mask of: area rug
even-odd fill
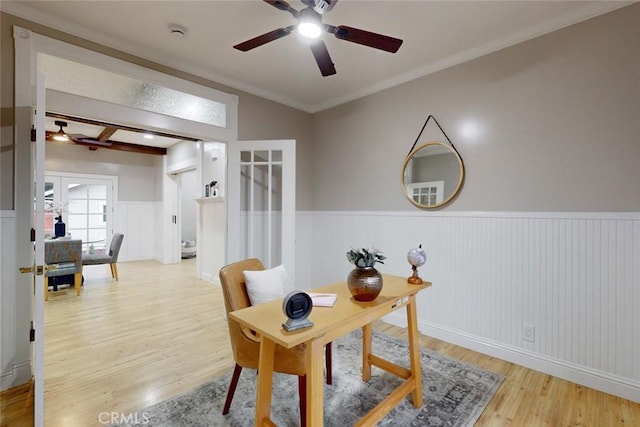
[[[502,376],[450,358],[425,349],[421,349],[422,379],[425,403],[419,408],[414,408],[408,396],[380,422],[378,426],[470,426],[475,423],[503,380]],[[138,412],[137,423],[121,426],[160,426],[164,427],[201,426],[225,426],[238,427],[253,426],[257,375],[255,370],[243,369],[229,414],[225,416],[221,414],[231,376],[229,372],[187,393]],[[400,379],[373,366],[371,379],[365,383],[361,380],[361,331],[357,330],[333,342],[333,385],[324,385],[324,426],[351,426],[386,396],[400,383]],[[290,375],[274,374],[271,418],[277,425],[286,427],[299,425],[297,377]],[[408,346],[406,342],[374,331],[372,348],[373,353],[409,368]]]

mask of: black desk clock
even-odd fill
[[[307,319],[312,309],[313,305],[311,297],[306,293],[298,291],[293,291],[284,298],[282,307],[284,313],[288,318],[286,322],[282,324],[283,328],[287,331],[293,331],[308,327],[313,326],[313,323]]]

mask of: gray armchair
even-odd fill
[[[118,280],[117,261],[120,249],[124,236],[122,233],[115,233],[113,236],[108,253],[98,253],[90,254],[84,253],[82,257],[82,265],[92,265],[109,264],[113,278],[117,281]]]
[[[73,283],[78,297],[81,293],[82,277],[82,240],[60,239],[55,240],[45,240],[45,263],[49,267],[55,266],[55,268],[46,270],[44,277],[45,300],[48,300],[49,277],[73,276]]]

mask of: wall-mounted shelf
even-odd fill
[[[216,197],[203,197],[195,199],[197,203],[207,203],[220,202],[224,202],[226,198],[218,196]]]

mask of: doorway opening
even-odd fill
[[[33,102],[33,76],[38,76],[38,86],[36,101],[38,114],[36,163],[29,156],[30,144],[17,144],[15,157],[24,161],[26,179],[16,182],[15,193],[26,195],[16,198],[15,209],[19,214],[16,221],[16,230],[27,237],[34,224],[32,212],[35,206],[36,229],[44,229],[42,209],[44,190],[44,157],[39,152],[44,153],[43,116],[46,109],[81,117],[99,117],[111,123],[139,124],[153,130],[172,129],[193,137],[231,141],[237,139],[237,96],[225,93],[117,59],[36,34],[24,28],[14,27],[16,75],[15,82],[15,107],[19,120],[28,122]],[[204,122],[169,114],[141,109],[136,105],[129,105],[84,94],[75,94],[62,88],[51,90],[54,71],[41,69],[43,55],[57,56],[78,64],[94,64],[98,66],[95,70],[112,70],[116,77],[131,77],[127,82],[137,86],[143,92],[131,90],[132,85],[122,92],[129,96],[135,94],[134,99],[149,99],[144,96],[156,93],[181,92],[188,96],[180,98],[187,103],[195,99],[213,102],[217,108],[221,107],[225,113],[215,119],[220,122]],[[10,358],[34,368],[35,385],[34,394],[35,418],[36,424],[40,424],[44,414],[44,373],[42,362],[44,355],[43,337],[45,333],[42,322],[44,311],[42,288],[43,282],[42,277],[36,276],[35,296],[18,302],[16,310],[27,312],[33,307],[36,330],[34,348],[34,357],[30,357],[31,344],[21,342]],[[142,216],[144,222],[153,229],[147,235],[163,235],[162,229],[168,228],[169,210],[163,203],[164,198],[160,198],[160,203],[138,203],[142,208],[150,211],[150,215]],[[36,232],[36,243],[16,244],[16,259],[18,265],[33,265],[34,257],[41,264],[44,244],[42,232]],[[74,68],[71,73],[61,71],[58,75],[80,87],[96,86],[106,88],[105,93],[112,93],[105,83],[104,72],[98,80],[93,73],[78,72],[79,68]],[[33,278],[25,277],[16,280],[15,288],[28,288]],[[32,176],[35,169],[38,203],[34,204]],[[164,88],[170,91],[145,91],[148,82],[156,83],[155,88]],[[78,84],[82,76],[95,79],[87,84]],[[120,214],[126,216],[129,212],[116,212],[115,220],[121,224]],[[148,182],[162,182],[161,176],[157,176]],[[122,199],[125,186],[120,181]],[[14,324],[5,327],[15,330],[18,326]],[[48,86],[45,105],[45,79]]]

